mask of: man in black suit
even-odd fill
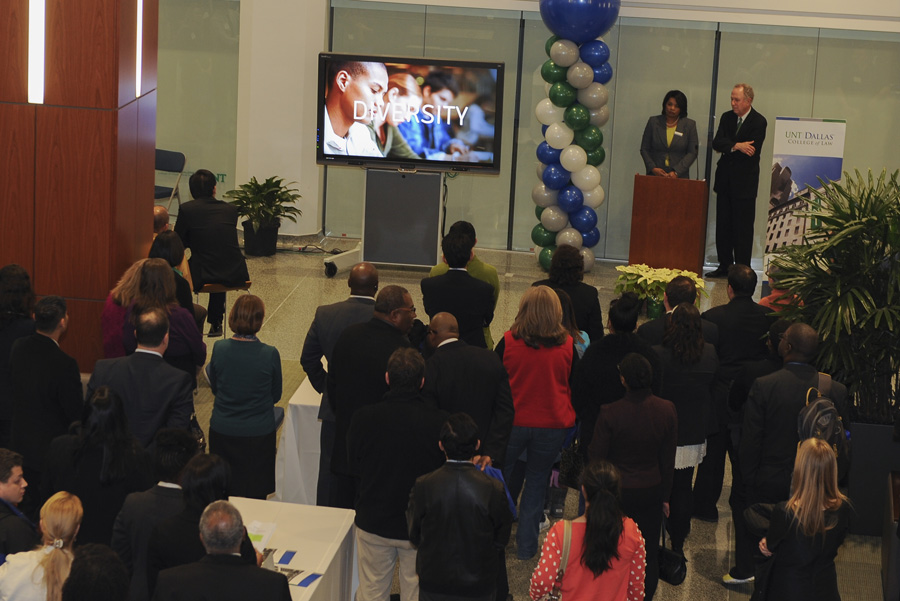
[[[191,195],[195,199],[181,206],[174,229],[181,238],[185,248],[191,248],[191,256],[189,262],[195,293],[206,284],[218,284],[234,286],[246,283],[249,279],[246,262],[239,248],[236,229],[238,214],[235,206],[215,198],[216,190],[216,176],[207,170],[201,169],[193,174],[189,180]],[[210,325],[209,336],[221,336],[226,297],[226,293],[210,293],[207,320]]]
[[[664,295],[664,304],[667,314],[671,313],[675,307],[684,302],[692,304],[696,304],[697,292],[695,283],[689,278],[685,276],[676,276],[667,285]],[[637,330],[637,334],[651,345],[662,345],[667,317],[665,315],[642,324]],[[705,341],[714,346],[718,346],[718,326],[705,319],[701,319],[702,334]]]
[[[0,564],[4,564],[7,555],[33,550],[40,543],[41,536],[37,526],[17,508],[23,498],[29,483],[25,480],[22,466],[23,460],[22,456],[7,449],[0,448]]]
[[[114,524],[111,545],[130,572],[129,601],[146,601],[150,598],[147,577],[147,546],[153,527],[162,520],[175,515],[182,511],[184,505],[180,479],[185,466],[198,451],[197,441],[191,432],[177,428],[161,429],[155,438],[154,452],[156,473],[159,483],[147,491],[128,494]]]
[[[316,505],[328,506],[331,484],[331,460],[334,446],[335,428],[335,419],[327,393],[327,373],[322,363],[323,357],[330,366],[334,348],[339,336],[348,326],[368,321],[372,318],[378,284],[378,271],[371,263],[363,262],[352,267],[348,279],[350,297],[343,301],[318,307],[302,348],[300,362],[313,388],[323,395],[318,416],[321,421],[319,470],[317,486]]]
[[[264,599],[268,601],[290,601],[291,597],[287,579],[283,574],[261,568],[253,564],[246,563],[239,555],[245,531],[240,513],[233,505],[226,501],[221,500],[211,503],[203,512],[200,522],[200,536],[207,553],[200,561],[164,570],[160,574],[153,597],[154,601],[244,601],[248,599]]]
[[[442,240],[443,258],[450,268],[446,274],[425,278],[420,282],[426,314],[432,317],[441,311],[452,314],[458,321],[461,339],[474,346],[485,348],[484,327],[489,326],[493,318],[494,303],[492,286],[469,275],[466,266],[473,257],[474,240],[458,231],[450,231]]]
[[[717,164],[714,188],[717,195],[716,210],[716,246],[719,265],[714,271],[706,273],[706,277],[725,277],[731,264],[737,263],[749,266],[752,252],[756,197],[758,188],[760,152],[766,136],[767,120],[751,107],[755,94],[749,85],[741,83],[735,86],[731,93],[732,110],[722,115],[713,143],[713,149],[721,154]]]
[[[485,441],[475,462],[480,467],[491,465],[502,467],[514,416],[514,407],[507,373],[498,355],[491,351],[472,346],[459,339],[459,330],[456,318],[448,313],[438,313],[431,320],[428,330],[427,345],[435,351],[426,363],[425,382],[422,394],[426,401],[433,403],[436,407],[449,413],[465,413],[472,417],[478,426],[478,439]]]
[[[356,485],[350,471],[347,452],[347,434],[353,415],[359,408],[378,402],[389,389],[384,376],[388,359],[396,349],[410,347],[407,335],[412,327],[416,312],[409,291],[399,286],[391,285],[383,288],[376,297],[372,318],[366,322],[349,326],[341,333],[334,347],[327,377],[327,393],[335,419],[334,453],[331,462],[332,482],[329,506],[354,509],[356,494]]]
[[[59,348],[59,339],[67,329],[69,321],[65,299],[58,296],[47,296],[38,301],[34,306],[35,334],[16,340],[10,355],[10,376],[12,387],[13,420],[10,449],[22,455],[30,484],[20,508],[27,515],[35,515],[42,503],[40,496],[42,473],[45,455],[53,438],[67,433],[70,425],[81,417],[83,402],[80,372],[77,361]]]
[[[158,307],[144,311],[137,316],[135,330],[137,345],[136,352],[128,356],[97,361],[87,387],[87,399],[101,386],[107,385],[121,397],[130,430],[144,447],[149,446],[158,430],[164,427],[190,429],[190,417],[193,412],[193,383],[189,374],[168,364],[163,358],[169,339],[169,320],[166,312]]]
[[[390,388],[381,401],[361,408],[354,414],[347,438],[350,470],[359,480],[356,515],[359,585],[355,601],[379,601],[388,598],[395,566],[399,562],[401,601],[418,601],[418,579],[416,573],[416,551],[410,542],[405,512],[409,502],[409,493],[418,477],[435,470],[443,464],[444,458],[438,444],[441,428],[449,415],[424,402],[420,394],[424,379],[425,365],[421,355],[412,348],[400,348],[392,353],[382,375]]]

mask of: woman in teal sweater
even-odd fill
[[[239,296],[229,313],[228,326],[234,333],[233,337],[216,343],[206,371],[215,399],[210,424],[209,442],[210,452],[219,455],[231,464],[233,478],[232,495],[263,499],[275,489],[276,419],[273,407],[280,400],[282,392],[282,375],[279,351],[275,347],[260,342],[256,335],[262,326],[265,310],[262,300],[256,296],[248,294]]]

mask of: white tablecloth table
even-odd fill
[[[240,510],[245,525],[253,521],[276,524],[275,531],[266,546],[277,550],[275,560],[279,559],[284,551],[295,551],[294,555],[287,567],[323,575],[307,587],[290,586],[292,601],[350,601],[352,592],[358,587],[355,566],[355,529],[353,524],[355,513],[351,510],[233,497],[229,500]]]
[[[317,417],[322,397],[312,386],[306,377],[290,400],[286,412],[276,459],[276,490],[274,500],[283,502],[315,505],[320,453],[320,437],[321,425]]]

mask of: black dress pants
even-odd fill
[[[644,538],[646,557],[645,588],[645,601],[651,601],[658,585],[658,553],[662,522],[662,498],[661,487],[657,485],[652,487],[635,489],[622,489],[622,503],[625,514],[636,522]]]
[[[755,197],[750,198],[736,197],[728,194],[718,193],[716,207],[716,247],[720,269],[726,269],[732,264],[741,264],[749,266],[752,252],[755,212]]]
[[[210,325],[217,326],[222,325],[225,311],[226,294],[225,292],[209,293],[207,321]]]

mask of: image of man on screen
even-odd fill
[[[335,61],[329,64],[325,104],[324,133],[324,154],[379,157],[383,155],[374,140],[371,131],[366,125],[371,123],[374,114],[383,110],[385,93],[388,83],[387,69],[383,63],[375,62]]]
[[[398,129],[414,152],[425,158],[442,160],[455,153],[464,154],[470,150],[462,141],[454,138],[450,121],[452,114],[463,120],[462,111],[453,104],[459,92],[459,86],[451,74],[444,71],[436,70],[431,72],[425,77],[422,87],[423,102],[421,111],[410,120],[399,125]]]

